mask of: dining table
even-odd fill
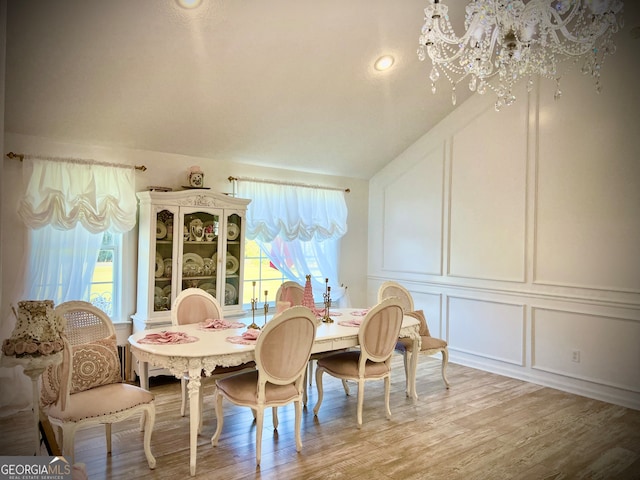
[[[209,375],[217,367],[231,367],[255,360],[255,340],[247,339],[248,325],[254,323],[252,317],[234,317],[230,324],[233,328],[207,328],[204,322],[185,325],[166,326],[136,332],[128,338],[132,352],[139,364],[140,387],[149,390],[148,364],[164,368],[179,379],[188,374],[189,415],[190,419],[190,473],[192,477],[196,474],[197,440],[200,421],[199,395],[202,374]],[[359,326],[368,309],[348,308],[331,309],[329,317],[332,321],[326,322],[319,318],[312,353],[321,353],[341,350],[358,346]],[[405,314],[399,336],[413,339],[413,351],[420,351],[419,320]],[[418,398],[415,385],[417,361],[418,355],[411,355],[406,394],[416,402]]]

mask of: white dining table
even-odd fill
[[[244,344],[232,343],[226,338],[241,336],[247,328],[204,330],[198,324],[154,328],[138,332],[128,337],[132,353],[139,362],[140,384],[142,388],[149,389],[148,380],[148,364],[167,369],[172,374],[179,378],[188,372],[189,380],[188,384],[190,427],[190,473],[193,477],[196,472],[198,427],[200,422],[199,393],[201,386],[201,375],[203,371],[208,375],[217,367],[229,367],[255,360],[255,344]],[[333,323],[320,322],[317,330],[312,353],[328,352],[358,346],[358,327],[340,325],[342,321],[363,320],[362,309],[352,308],[330,310]],[[164,332],[183,332],[190,336],[197,337],[197,341],[178,344],[161,344],[139,343],[145,336]],[[413,351],[420,351],[419,320],[405,314],[400,332],[400,337],[407,337],[413,339]],[[411,355],[406,393],[416,401],[418,399],[415,386],[417,359],[418,355]],[[233,319],[250,325],[252,318]]]

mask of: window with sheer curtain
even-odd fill
[[[69,159],[53,159],[25,158],[23,168],[26,187],[17,212],[28,228],[28,253],[26,269],[24,298],[35,299],[51,299],[57,304],[70,300],[81,300],[92,301],[112,316],[116,314],[119,282],[118,268],[112,263],[109,273],[99,275],[104,281],[94,278],[96,265],[99,260],[109,268],[108,262],[118,258],[121,235],[135,226],[137,204],[135,194],[134,167],[112,164],[99,164]],[[100,288],[109,292],[100,292]]]
[[[238,180],[238,196],[251,199],[247,212],[246,227],[246,236],[248,240],[254,240],[276,269],[282,273],[285,278],[304,285],[306,280],[306,275],[311,275],[315,301],[322,301],[322,294],[325,290],[325,278],[330,282],[332,299],[339,302],[345,291],[338,278],[340,238],[347,232],[347,208],[343,191],[291,185]],[[252,290],[245,286],[246,291]]]

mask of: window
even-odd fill
[[[90,290],[90,302],[113,318],[119,310],[120,300],[120,280],[121,254],[122,234],[118,234],[107,231],[103,236],[101,245],[92,278]]]
[[[122,234],[108,231],[91,235],[81,225],[68,230],[59,230],[49,226],[29,231],[30,244],[28,266],[29,277],[28,288],[28,298],[53,300],[57,304],[70,300],[80,300],[89,301],[113,318],[119,314],[121,257]]]
[[[269,291],[268,298],[273,305],[276,292],[280,285],[287,279],[284,274],[276,269],[271,263],[269,259],[264,253],[255,240],[247,240],[245,244],[244,273],[243,306],[247,309],[251,309],[251,300],[254,291],[253,282],[256,282],[255,289],[255,296],[258,300],[261,307],[264,302],[264,290]]]
[[[18,213],[28,230],[27,261],[25,267],[24,297],[36,300],[51,299],[56,305],[66,301],[81,300],[91,302],[112,317],[120,315],[121,255],[122,233],[132,229],[136,222],[135,170],[133,166],[68,158],[44,157],[24,157],[23,168],[27,185],[18,207]]]
[[[264,290],[272,291],[269,287],[273,285],[273,296],[284,278],[305,285],[306,276],[310,275],[316,301],[324,290],[326,278],[332,289],[332,300],[339,300],[345,293],[345,289],[339,284],[338,273],[340,239],[347,230],[347,208],[343,191],[304,186],[246,180],[238,181],[238,196],[252,200],[248,207],[245,236],[253,245],[245,251],[245,278],[248,282],[245,286],[245,299],[250,302],[253,291],[252,281],[260,282],[260,292],[256,294],[259,304],[264,296]],[[270,270],[267,265],[277,267],[277,275]]]

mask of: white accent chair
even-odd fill
[[[318,399],[313,412],[317,417],[323,398],[322,376],[325,372],[337,378],[344,380],[355,380],[358,384],[357,421],[358,429],[362,424],[362,414],[364,399],[364,386],[366,381],[384,379],[385,395],[385,403],[387,418],[391,418],[390,401],[390,388],[391,358],[403,321],[403,313],[402,308],[397,299],[392,298],[384,300],[370,309],[360,325],[358,336],[360,347],[359,351],[347,351],[326,356],[318,360],[316,375],[316,383],[318,391]]]
[[[60,365],[50,367],[44,372],[41,404],[52,425],[58,429],[58,440],[62,446],[62,453],[74,463],[74,438],[77,428],[105,424],[107,452],[111,454],[111,424],[128,418],[134,415],[142,415],[141,427],[144,431],[144,452],[149,466],[152,470],[156,465],[150,446],[152,432],[155,421],[155,406],[153,394],[139,387],[122,382],[116,339],[115,329],[109,317],[101,310],[86,301],[71,301],[60,304],[53,311],[66,319],[63,360]],[[49,402],[56,396],[55,402]]]
[[[415,310],[413,299],[409,291],[404,287],[398,283],[393,281],[387,281],[382,284],[378,291],[378,301],[392,297],[398,298],[404,310],[405,314],[412,316],[420,321],[421,348],[419,353],[423,353],[427,355],[435,355],[439,353],[442,355],[442,377],[447,389],[451,386],[446,376],[446,370],[448,363],[448,346],[445,340],[430,336],[429,330],[423,310]],[[412,353],[413,344],[411,339],[405,338],[399,338],[395,350],[403,355],[404,359],[405,376],[407,383],[407,393],[408,391],[408,367]]]
[[[295,406],[295,425],[296,451],[301,451],[302,445],[300,434],[304,385],[304,378],[314,341],[316,329],[316,318],[309,309],[301,306],[295,306],[278,314],[271,319],[262,330],[257,340],[255,352],[257,370],[227,377],[216,381],[217,389],[216,411],[217,429],[211,441],[214,447],[218,445],[224,423],[223,408],[223,397],[237,405],[251,407],[256,418],[256,463],[260,466],[264,410],[271,407],[274,412],[273,420],[275,430],[278,425],[275,409],[293,402]]]

